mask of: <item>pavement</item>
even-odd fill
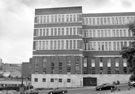
[[[135,94],[135,89],[131,89],[131,90],[119,91],[108,93],[109,94]]]

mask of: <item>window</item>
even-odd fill
[[[103,62],[103,57],[100,57],[100,62]]]
[[[87,67],[87,58],[84,58],[84,67]]]
[[[95,74],[95,67],[92,67],[91,69],[91,73],[94,74]]]
[[[59,62],[59,74],[63,73],[62,72],[62,62]]]
[[[51,77],[50,82],[54,82],[54,79],[52,78]]]
[[[127,74],[127,67],[123,67],[123,73],[126,74]]]
[[[127,67],[127,60],[125,59],[123,59],[123,67]]]
[[[46,82],[46,78],[44,78],[43,77],[42,82]]]
[[[54,63],[51,63],[51,74],[55,73],[54,72]]]
[[[107,69],[107,73],[110,74],[111,74],[111,67],[108,67]]]
[[[38,78],[36,78],[35,77],[34,82],[38,82]]]
[[[68,65],[67,70],[68,73],[71,72],[71,66],[69,66]]]
[[[115,67],[119,67],[119,58],[115,58]]]
[[[99,67],[103,67],[103,62],[100,62],[99,65]]]
[[[71,81],[71,79],[67,79],[67,82],[70,83]]]
[[[36,16],[35,19],[35,23],[39,23],[39,16]]]
[[[62,82],[62,79],[60,77],[59,82]]]
[[[62,62],[59,62],[59,67],[62,67]]]
[[[43,72],[45,75],[46,71],[46,68],[43,68]]]
[[[100,67],[99,70],[100,70],[100,74],[103,74],[103,67]]]
[[[111,58],[107,58],[107,67],[111,67]]]
[[[91,59],[91,67],[95,67],[95,59]]]
[[[76,65],[75,68],[76,73],[78,73],[80,68],[79,65]]]
[[[125,59],[123,59],[123,73],[126,74],[127,72],[127,60]]]
[[[119,68],[115,68],[115,74],[119,74]]]
[[[116,67],[119,67],[119,63],[117,61],[115,64]]]

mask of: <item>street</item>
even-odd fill
[[[110,90],[96,91],[94,87],[87,87],[85,88],[80,88],[72,89],[68,89],[68,93],[66,94],[107,94],[111,92]],[[120,91],[128,90],[129,86],[126,84],[127,85],[122,85],[118,86],[118,89],[120,89]],[[48,94],[48,91],[39,91],[39,94]],[[115,92],[119,92],[117,89]],[[135,89],[134,87],[133,89]]]

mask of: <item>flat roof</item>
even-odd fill
[[[82,13],[82,7],[80,6],[74,6],[72,7],[62,7],[48,8],[39,8],[35,9],[35,15],[39,15],[50,14],[58,14],[71,13]]]
[[[106,16],[135,16],[135,12],[114,12],[116,13],[112,12],[114,13],[86,13],[82,14],[84,18],[85,17],[93,17]]]

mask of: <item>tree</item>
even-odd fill
[[[123,47],[121,53],[119,54],[123,55],[121,56],[127,60],[127,64],[129,68],[130,72],[132,72],[132,76],[133,74],[132,79],[133,80],[134,79],[135,80],[135,37],[134,40],[134,41],[133,41],[131,46],[127,47]],[[132,23],[128,25],[128,28],[129,32],[132,31],[133,35],[134,38],[135,36],[135,23]],[[133,77],[134,77],[134,78],[133,79]]]

